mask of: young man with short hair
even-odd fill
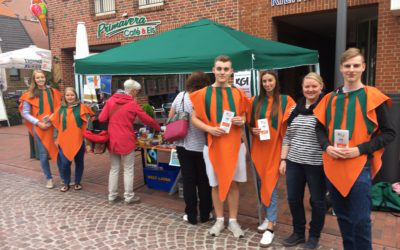
[[[229,211],[229,224],[228,229],[238,238],[245,235],[237,221],[238,210],[239,206],[239,193],[238,182],[245,182],[247,178],[246,174],[245,147],[241,140],[241,128],[245,122],[245,117],[244,113],[246,109],[247,99],[241,90],[231,87],[230,82],[233,73],[232,62],[228,56],[219,56],[215,59],[213,71],[216,81],[211,85],[195,92],[190,95],[194,109],[192,116],[192,121],[195,126],[208,133],[207,144],[203,152],[206,164],[207,175],[212,189],[212,198],[216,216],[216,222],[209,232],[209,235],[218,236],[224,228],[224,219],[223,208],[225,200],[227,200]],[[229,132],[220,127],[221,121],[228,112],[231,116],[231,127]]]
[[[386,96],[374,87],[363,85],[361,77],[365,69],[364,58],[359,49],[351,48],[342,53],[340,69],[344,79],[344,85],[325,96],[313,111],[319,122],[316,127],[317,137],[324,152],[323,154],[324,170],[328,180],[328,189],[331,197],[343,240],[344,250],[353,249],[367,250],[372,249],[371,234],[371,222],[370,217],[372,205],[371,196],[371,180],[381,168],[381,158],[385,146],[395,138],[395,131],[389,117],[390,98]]]

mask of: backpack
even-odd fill
[[[372,186],[372,202],[373,210],[380,211],[396,212],[400,212],[400,195],[395,192],[392,190],[392,186],[390,183],[386,182],[378,182]]]

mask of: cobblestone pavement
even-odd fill
[[[115,249],[234,249],[257,249],[261,234],[246,228],[245,233],[245,238],[239,240],[233,237],[227,229],[218,237],[207,236],[207,230],[211,227],[211,222],[194,226],[187,223],[181,219],[182,215],[172,210],[151,206],[145,203],[130,205],[125,205],[121,202],[114,204],[109,204],[104,195],[80,191],[71,190],[66,193],[60,193],[58,189],[48,190],[40,183],[33,179],[2,172],[0,176],[0,249]],[[280,243],[281,239],[277,237],[270,249],[285,249]]]

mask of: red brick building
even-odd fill
[[[330,90],[333,85],[336,23],[336,0],[173,0],[94,0],[84,1],[62,0],[48,0],[51,49],[53,53],[60,61],[63,85],[73,85],[73,55],[75,48],[75,38],[77,22],[82,21],[86,23],[91,53],[99,52],[141,39],[147,36],[126,37],[121,33],[108,37],[103,34],[98,38],[98,25],[103,22],[109,24],[134,16],[145,16],[148,22],[162,21],[156,28],[156,33],[163,32],[204,17],[221,23],[251,34],[268,39],[275,40],[319,51],[321,68],[321,73]],[[366,56],[368,66],[364,81],[376,86],[386,93],[400,94],[400,48],[399,44],[400,36],[400,18],[397,12],[390,9],[395,7],[392,0],[348,0],[348,16],[347,45],[361,48]],[[299,86],[298,82],[301,76],[308,70],[307,66],[285,70],[281,75],[284,90],[294,95],[292,85]]]

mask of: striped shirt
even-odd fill
[[[317,121],[315,115],[307,115],[299,114],[293,120],[291,124],[287,129],[286,133],[283,140],[283,145],[289,146],[289,149],[287,159],[293,162],[301,164],[314,165],[323,165],[322,156],[322,150],[318,142],[316,134],[315,128]]]
[[[203,152],[203,148],[205,144],[206,138],[205,133],[194,126],[190,120],[189,122],[189,127],[187,136],[183,139],[173,143],[177,146],[184,147],[186,150],[199,152]],[[172,104],[171,108],[175,109],[176,113],[183,112],[183,105],[184,107],[184,111],[190,113],[190,119],[193,112],[193,107],[188,92],[180,92],[176,97]],[[182,105],[182,99],[184,95],[184,100]]]

